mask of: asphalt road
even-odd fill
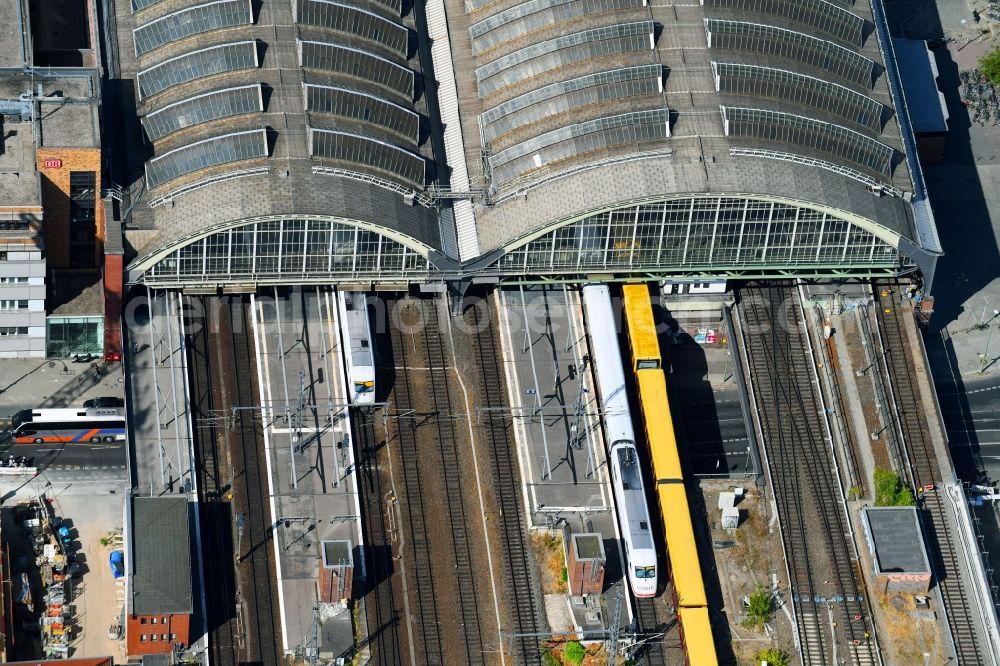
[[[966,380],[964,393],[955,393],[953,386],[944,385],[938,394],[944,420],[956,464],[964,467],[963,462],[968,459],[969,450],[978,455],[983,466],[983,470],[990,479],[1000,480],[1000,378],[991,377],[981,380]],[[959,474],[969,481],[967,470],[961,469]]]
[[[24,444],[17,444],[6,434],[0,437],[0,462],[4,462],[11,454],[17,458],[23,456],[29,459],[29,463],[40,469],[55,466],[66,468],[99,468],[122,467],[126,465],[126,442],[104,443]]]
[[[715,391],[713,400],[693,402],[681,399],[681,434],[693,471],[696,475],[739,474],[752,472],[752,459],[747,455],[748,440],[740,403],[735,390]]]

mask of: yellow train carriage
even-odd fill
[[[662,359],[650,302],[650,293],[646,284],[629,284],[623,286],[623,298],[628,338],[632,354],[633,370],[653,369],[662,368]]]
[[[707,600],[689,507],[684,484],[679,481],[657,484],[657,490],[663,521],[677,607],[694,607],[707,605]]]
[[[682,639],[685,647],[686,663],[695,666],[718,664],[708,609],[704,607],[697,608],[680,608],[678,612],[682,633]]]
[[[651,457],[655,483],[684,479],[669,403],[665,375],[661,370],[636,372],[645,430]]]

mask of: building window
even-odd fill
[[[0,277],[0,284],[25,284],[29,282],[29,277],[18,276],[20,277]]]
[[[161,634],[161,641],[167,641],[167,634],[163,633],[165,634]]]
[[[0,300],[0,310],[9,310],[28,309],[28,300]]]
[[[28,335],[28,327],[0,327],[0,336],[7,336]]]
[[[70,357],[74,354],[99,353],[103,350],[104,316],[84,317],[65,317],[51,316],[46,319],[47,335],[47,348],[49,357]]]
[[[148,620],[144,617],[140,618],[140,623],[141,625],[145,625],[147,621]]]
[[[141,634],[140,638],[140,642],[145,642],[147,639],[147,635],[145,634]]]
[[[75,172],[70,172],[70,263],[72,267],[94,267],[96,248],[96,172]]]
[[[152,625],[153,624],[157,624],[158,623],[158,619],[157,617],[153,617],[151,620]]]
[[[177,636],[176,633],[171,633],[170,636],[171,641],[172,641],[176,640]]]

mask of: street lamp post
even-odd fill
[[[989,356],[988,351],[993,329],[994,327],[988,323],[988,333],[983,353],[980,356],[980,365],[979,374],[983,374],[988,366],[989,362]],[[993,312],[993,316],[990,321],[990,323],[1000,314],[1000,310],[994,309]]]

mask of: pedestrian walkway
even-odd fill
[[[354,644],[351,615],[339,601],[350,594],[338,577],[321,574],[325,564],[329,572],[346,563],[339,559],[347,555],[353,570],[364,578],[363,542],[353,446],[335,292],[330,289],[306,289],[280,295],[267,289],[253,298],[254,328],[267,461],[268,479],[275,533],[273,545],[278,566],[278,587],[284,650],[298,652],[313,644],[313,631],[317,631],[319,654],[340,655]],[[320,618],[313,614],[320,600],[331,603]],[[322,600],[316,594],[326,583],[328,587]]]
[[[179,294],[171,292],[149,291],[145,304],[129,310],[134,315],[125,317],[128,382],[129,386],[127,401],[131,438],[131,471],[137,494],[154,496],[182,492],[193,493],[195,484],[192,474],[192,448],[187,379],[187,361]]]

